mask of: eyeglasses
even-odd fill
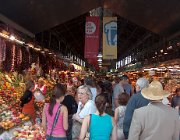
[[[77,93],[82,95],[87,93],[79,92]]]

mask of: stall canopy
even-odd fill
[[[70,46],[74,52],[78,54],[83,58],[84,43],[84,39],[85,17],[89,15],[89,11],[96,8],[101,7],[108,9],[112,11],[114,15],[118,17],[118,28],[119,33],[118,38],[119,42],[118,47],[118,60],[126,56],[122,55],[125,55],[134,51],[133,48],[138,47],[141,51],[141,48],[157,43],[166,37],[167,38],[180,34],[180,1],[178,0],[112,0],[45,0],[0,0],[0,13],[6,17],[12,20],[30,32],[36,35],[36,40],[39,41],[42,45],[46,44],[52,44],[44,47],[50,47],[57,46],[57,41],[52,42],[53,36],[51,39],[51,43],[49,43],[49,36],[46,35],[52,34],[54,36],[54,40],[66,40],[62,42],[62,46]],[[64,51],[68,51],[68,47],[62,50]],[[143,43],[148,41],[150,44]]]

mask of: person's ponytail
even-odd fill
[[[103,94],[98,94],[100,95],[96,96],[95,102],[97,110],[98,110],[100,116],[102,116],[103,112],[104,113],[106,106],[106,101],[107,103],[106,98]]]
[[[50,99],[50,101],[48,111],[51,116],[53,115],[53,109],[56,103],[56,100],[54,96],[53,95]]]
[[[105,111],[105,107],[102,103],[100,106],[98,106],[99,115],[101,116],[104,112]]]

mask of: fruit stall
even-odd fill
[[[40,123],[38,120],[40,120],[42,112],[43,107],[45,102],[49,102],[49,101],[54,83],[44,78],[44,82],[47,87],[47,93],[45,97],[45,100],[40,102],[36,101],[34,105],[36,110],[36,122],[34,125],[31,120],[31,116],[29,116],[26,114],[21,113],[22,107],[21,109],[20,102],[20,98],[25,90],[25,77],[22,75],[15,72],[11,73],[6,73],[0,72],[0,105],[1,103],[0,110],[0,140],[37,140],[37,139],[41,140],[45,139],[45,135],[41,126],[39,125]]]

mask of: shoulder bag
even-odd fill
[[[53,131],[57,123],[59,117],[60,111],[60,109],[62,105],[60,104],[56,113],[55,118],[53,122],[52,128],[49,136],[49,140],[51,140]]]

